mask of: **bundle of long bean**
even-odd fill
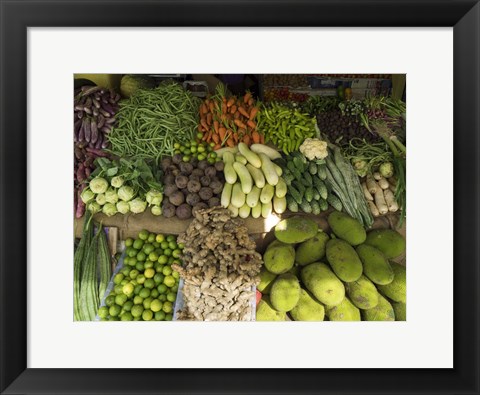
[[[127,100],[120,102],[120,108],[117,114],[118,125],[114,127],[108,136],[111,146],[111,152],[121,157],[134,157],[148,160],[153,159],[159,162],[162,156],[170,156],[174,154],[174,143],[188,143],[195,137],[199,118],[199,110],[200,100],[174,82],[168,81],[151,90],[140,90]]]

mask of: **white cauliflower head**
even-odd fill
[[[322,159],[326,158],[328,155],[327,142],[321,140],[316,138],[306,138],[302,144],[299,148],[300,152],[309,160]]]

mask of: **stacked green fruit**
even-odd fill
[[[340,211],[342,210],[342,205],[339,199],[335,196],[329,193],[328,187],[325,181],[327,177],[327,169],[323,160],[317,160],[309,161],[302,153],[295,152],[283,159],[277,161],[281,166],[283,170],[283,177],[287,185],[287,205],[289,210],[293,212],[303,212],[317,214],[328,209],[329,205]]]
[[[125,241],[125,250],[124,267],[114,276],[113,281],[115,285],[110,294],[105,298],[105,305],[99,309],[98,314],[102,321],[171,321],[173,317],[173,312],[177,294],[180,275],[177,271],[172,270],[171,265],[176,264],[181,265],[180,256],[184,246],[176,241],[176,236],[151,233],[143,229],[135,240],[130,238]]]
[[[333,321],[406,321],[406,270],[404,266],[389,260],[399,256],[405,252],[405,239],[397,232],[389,229],[366,231],[357,220],[344,213],[333,211],[327,219],[332,232],[328,234],[319,228],[316,222],[304,217],[294,217],[281,221],[275,228],[276,239],[267,248],[263,257],[265,264],[260,274],[260,282],[257,288],[262,294],[262,301],[257,308],[257,321],[266,321],[290,319],[298,321],[322,321],[326,319]]]
[[[218,160],[217,155],[213,149],[216,143],[208,143],[201,140],[203,133],[197,133],[197,139],[183,144],[177,143],[173,144],[175,149],[174,153],[183,155],[181,159],[185,162],[189,162],[192,158],[196,158],[198,161],[205,160],[209,162],[207,163],[214,164]]]

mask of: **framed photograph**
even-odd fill
[[[419,393],[478,394],[479,190],[480,5],[475,1],[389,1],[379,4],[361,1],[241,2],[95,1],[0,1],[2,25],[0,91],[1,136],[0,263],[0,393],[5,394],[86,393],[280,393]]]

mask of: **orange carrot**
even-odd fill
[[[223,114],[226,114],[227,112],[227,107],[226,103],[222,102],[221,106],[221,110]]]
[[[219,127],[218,129],[218,133],[221,141],[224,141],[226,133],[226,129],[223,127]]]
[[[235,101],[235,97],[233,97],[229,99],[227,103],[227,107],[229,108],[233,106],[231,105],[234,105]]]
[[[209,108],[211,113],[214,113],[215,107],[214,103],[213,102],[209,102]]]
[[[209,127],[212,123],[212,113],[208,113],[206,119],[207,125],[209,125]]]
[[[201,118],[200,122],[203,127],[205,130],[206,132],[209,128],[208,126],[205,118]]]
[[[250,120],[248,120],[247,124],[251,129],[255,129],[256,127],[256,123],[254,121]]]
[[[238,109],[239,112],[248,119],[249,119],[249,114],[245,109],[244,107],[240,106]]]
[[[216,134],[217,133],[218,135],[219,131],[219,123],[216,119],[213,123],[214,129]]]
[[[205,131],[203,135],[201,140],[204,141],[206,141],[207,137],[207,132]]]
[[[253,107],[250,112],[249,120],[253,120],[257,114],[258,110],[258,108],[257,107]]]
[[[249,106],[252,106],[254,103],[254,99],[252,98],[250,98],[248,102]]]
[[[244,97],[244,103],[247,104],[251,98],[251,93],[249,92],[247,92]]]
[[[216,144],[220,143],[220,140],[218,135],[216,134],[212,134],[212,138],[213,142],[217,143]]]
[[[236,144],[237,142],[238,144],[239,138],[239,137],[238,133],[233,133],[233,138]]]
[[[253,131],[251,135],[252,135],[252,138],[253,142],[257,144],[260,143],[261,139],[261,138],[258,132],[257,131]]]
[[[237,107],[236,105],[232,105],[230,108],[230,112],[231,114],[235,114],[236,110],[237,112]]]
[[[246,129],[247,127],[243,122],[237,119],[234,120],[235,125],[239,127],[240,128]]]
[[[206,141],[209,142],[212,140],[212,131],[209,131],[207,135],[207,137]]]
[[[265,144],[265,138],[263,134],[260,134],[260,142],[261,144]]]
[[[249,135],[245,135],[243,139],[243,142],[248,145],[250,145],[251,141],[250,142],[250,137]]]
[[[221,148],[221,144],[217,144],[213,147],[213,151],[214,149],[215,151]]]
[[[234,114],[234,119],[236,120],[240,118],[240,114],[237,110]]]
[[[226,142],[228,146],[233,148],[235,145],[233,138],[229,138]]]

